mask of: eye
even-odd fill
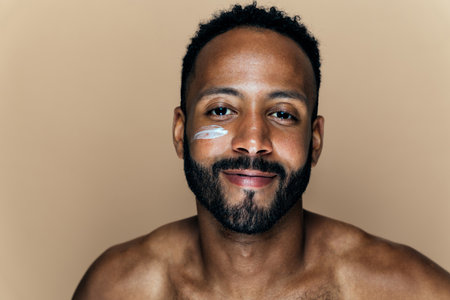
[[[287,112],[283,111],[279,111],[272,113],[269,115],[279,119],[286,120],[290,120],[297,121],[297,118],[295,117],[291,114]]]
[[[208,113],[212,115],[218,116],[222,116],[229,115],[233,113],[229,108],[223,107],[218,107],[209,111]]]

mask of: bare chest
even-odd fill
[[[217,292],[214,291],[205,287],[193,286],[183,284],[183,285],[174,286],[173,295],[172,300],[201,300],[206,299],[211,300],[254,299],[263,300],[267,299],[274,300],[272,299],[295,300],[336,300],[343,299],[339,289],[335,284],[326,284],[318,286],[303,287],[299,286],[298,288],[273,291],[269,286],[263,291],[258,292],[251,296],[247,296],[243,295],[239,296]]]

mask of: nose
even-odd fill
[[[254,156],[263,156],[272,153],[272,144],[270,136],[270,129],[263,117],[255,113],[242,116],[242,120],[237,125],[236,132],[232,140],[232,147],[233,151],[243,155]]]

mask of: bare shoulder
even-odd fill
[[[369,234],[349,224],[308,212],[306,219],[311,225],[311,243],[315,243],[320,252],[327,252],[327,256],[331,258],[335,267],[336,280],[338,281],[345,299],[450,299],[450,274],[431,260],[410,247],[392,242]]]
[[[108,299],[165,299],[172,298],[172,288],[169,274],[171,269],[177,264],[183,264],[186,254],[196,243],[196,221],[194,217],[165,225],[146,235],[119,245],[114,246],[105,251],[90,267],[82,279],[73,296],[73,300],[88,300],[93,299],[97,300]]]

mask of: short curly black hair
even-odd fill
[[[232,29],[239,27],[252,27],[272,30],[285,36],[296,42],[303,50],[311,62],[314,73],[316,85],[316,101],[312,115],[312,121],[317,116],[318,104],[318,95],[321,79],[320,65],[321,66],[318,42],[301,22],[299,16],[290,17],[284,12],[274,7],[267,9],[259,6],[254,2],[248,6],[234,5],[229,11],[222,11],[214,16],[209,22],[200,24],[198,30],[188,46],[187,51],[183,59],[181,86],[181,108],[186,118],[186,95],[188,82],[188,78],[193,71],[196,59],[199,53],[204,46],[215,37]]]

